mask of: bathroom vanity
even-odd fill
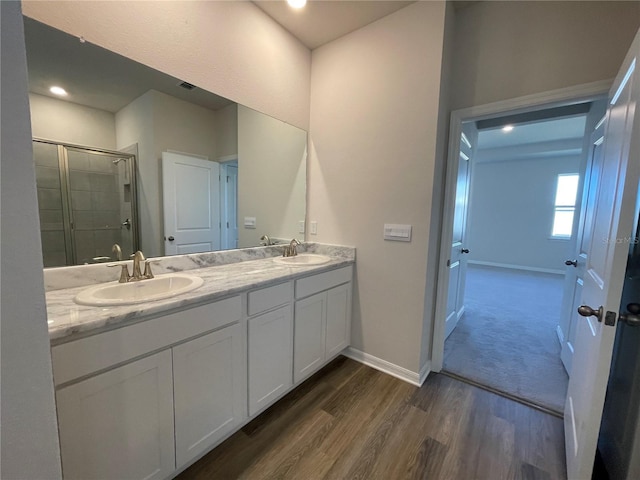
[[[53,365],[64,478],[166,478],[176,475],[338,355],[350,343],[351,301],[354,249],[329,246],[325,253],[331,260],[319,265],[286,265],[274,261],[275,247],[249,250],[254,259],[217,265],[240,252],[219,252],[180,257],[168,257],[153,269],[170,272],[193,261],[203,267],[187,272],[204,278],[204,285],[191,292],[161,301],[105,308],[76,305],[72,300],[86,285],[47,292]],[[323,252],[323,246],[311,244],[308,249]]]

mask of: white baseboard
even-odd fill
[[[563,345],[564,341],[564,335],[560,326],[561,325],[557,325],[556,330],[557,336],[561,346]]]
[[[501,268],[517,270],[528,271],[540,273],[545,273],[561,275],[565,274],[565,270],[552,269],[536,267],[507,264],[486,261],[474,260],[468,260],[468,264],[473,265],[485,266]]]
[[[411,371],[387,361],[361,351],[352,347],[349,347],[341,353],[345,356],[387,374],[414,385],[420,387],[430,372],[431,363],[429,362],[422,367],[419,373]]]

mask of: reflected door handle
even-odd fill
[[[471,250],[465,248],[461,249],[461,253],[463,254],[467,254],[471,252],[469,251]]]
[[[636,303],[631,303],[627,305],[627,312],[619,314],[619,320],[624,322],[631,326],[640,326],[640,304]]]
[[[563,263],[565,263],[565,265],[570,266],[572,265],[577,268],[578,263],[577,260],[567,260]]]
[[[594,316],[599,320],[597,321],[602,322],[603,316],[603,307],[601,306],[600,305],[599,309],[595,310],[588,306],[584,305],[583,305],[579,307],[578,307],[577,311],[581,316],[586,317]]]

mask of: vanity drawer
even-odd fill
[[[316,293],[320,292],[351,281],[353,274],[353,266],[348,266],[333,270],[297,280],[295,286],[295,298],[297,299],[309,296]]]
[[[291,302],[292,298],[292,281],[249,292],[248,297],[248,315],[252,316],[274,308]]]
[[[54,383],[58,385],[125,362],[134,358],[172,345],[185,340],[239,321],[242,315],[241,296],[236,296],[209,304],[203,305],[98,334],[70,342],[54,346],[52,352]]]

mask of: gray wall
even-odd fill
[[[29,96],[33,137],[59,142],[112,150],[116,148],[115,114],[109,112],[76,104],[70,102],[32,93]]]
[[[468,235],[469,261],[533,269],[550,270],[564,273],[565,267],[563,262],[568,258],[569,240],[551,239],[557,178],[558,174],[580,172],[580,156],[563,157],[475,163],[473,167],[468,224]]]
[[[457,12],[455,31],[456,38],[452,92],[452,109],[458,109],[600,80],[613,79],[640,25],[640,2],[634,1],[480,1]]]
[[[292,234],[298,231],[298,222],[305,219],[306,157],[307,135],[305,131],[246,107],[239,105],[237,109],[238,125],[238,244],[240,248],[259,245],[261,236],[265,234],[278,238],[291,238]],[[257,229],[248,229],[244,227],[244,216],[256,217]]]
[[[309,220],[318,222],[318,241],[357,246],[357,274],[354,296],[352,343],[356,349],[415,373],[419,371],[423,328],[431,329],[431,319],[423,326],[425,297],[434,295],[435,284],[426,285],[429,238],[440,235],[430,221],[433,191],[440,188],[440,179],[435,179],[438,118],[440,107],[441,69],[444,38],[445,2],[417,2],[382,19],[313,51],[309,196]],[[413,224],[411,243],[383,241],[383,223]]]
[[[1,29],[1,125],[1,238],[2,304],[1,343],[1,457],[0,477],[4,479],[52,479],[61,478],[60,460],[43,281],[41,248],[35,182],[35,169],[32,155],[27,88],[26,57],[20,3],[5,1],[0,3]]]

